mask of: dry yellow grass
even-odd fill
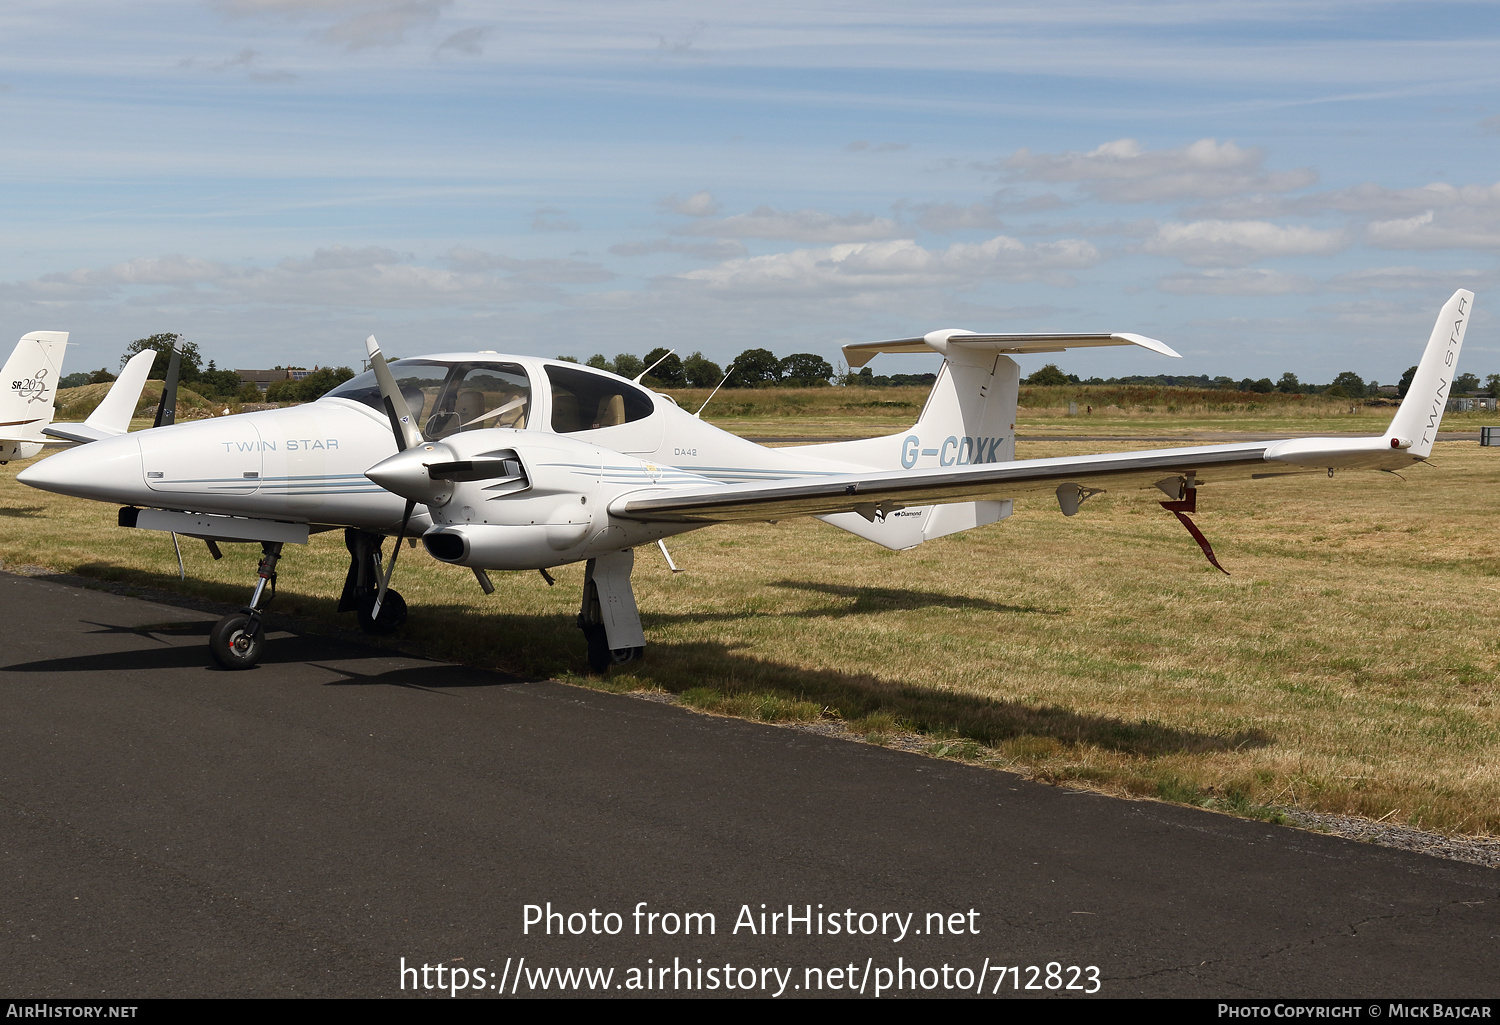
[[[670,690],[698,707],[772,720],[835,716],[876,737],[897,728],[925,732],[947,752],[1016,769],[1039,778],[1267,815],[1272,805],[1359,815],[1469,835],[1500,833],[1500,637],[1493,612],[1500,596],[1500,540],[1492,504],[1500,450],[1446,442],[1404,482],[1375,474],[1319,475],[1204,487],[1197,519],[1233,576],[1211,570],[1180,526],[1145,493],[1099,495],[1070,520],[1040,498],[1020,503],[1010,521],[894,554],[814,521],[705,529],[670,543],[683,574],[671,575],[653,548],[637,550],[636,586],[650,645],[645,661],[595,686]],[[497,593],[486,599],[467,572],[436,563],[419,550],[403,552],[397,581],[413,612],[399,639],[435,654],[530,674],[582,679],[583,642],[573,625],[582,568],[563,567],[553,589],[534,574],[496,574]],[[17,485],[9,472],[0,481],[0,559],[178,589],[237,603],[248,597],[257,552],[240,545],[214,564],[198,542],[183,541],[191,579],[179,586],[170,537],[116,528],[112,507],[49,496]],[[275,610],[329,623],[347,562],[340,533],[288,551]],[[1099,450],[1099,444],[1057,441],[1022,445],[1022,457]]]

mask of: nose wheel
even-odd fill
[[[248,669],[257,664],[261,657],[264,647],[264,628],[257,610],[246,608],[225,617],[216,624],[210,634],[209,643],[211,656],[221,667],[231,670]]]
[[[262,542],[263,555],[258,567],[258,580],[249,605],[221,619],[210,632],[209,645],[212,658],[222,667],[229,670],[249,669],[259,662],[264,650],[264,628],[261,618],[263,605],[275,595],[276,568],[282,549],[282,542]]]

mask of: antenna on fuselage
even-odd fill
[[[701,418],[701,414],[708,404],[727,381],[733,370],[734,365],[732,362],[725,372],[724,377],[711,393],[699,409],[694,415],[695,418]]]
[[[639,384],[646,375],[658,365],[671,355],[676,350],[670,349],[667,352],[633,379],[633,382]]]

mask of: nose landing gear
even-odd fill
[[[221,619],[210,633],[209,646],[212,657],[221,667],[231,670],[249,669],[258,663],[264,650],[264,630],[261,618],[263,607],[262,598],[267,605],[275,593],[276,567],[282,552],[282,542],[262,542],[263,555],[258,567],[258,580],[249,605]],[[265,595],[269,583],[270,595]]]

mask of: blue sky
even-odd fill
[[[1141,331],[1169,342],[1184,360],[1115,351],[1064,354],[1063,369],[1083,375],[1170,372],[1326,381],[1345,368],[1388,383],[1414,362],[1441,301],[1460,285],[1478,293],[1464,369],[1500,373],[1500,346],[1488,308],[1500,270],[1500,6],[1493,3],[1027,3],[763,2],[755,5],[581,0],[12,0],[0,8],[0,218],[0,337],[38,329],[71,330],[70,369],[115,365],[130,338],[177,330],[224,366],[355,363],[369,332],[398,354],[474,348],[584,357],[669,346],[724,362],[748,346],[837,357],[838,345],[939,329]],[[920,357],[884,356],[877,371],[928,370]]]

